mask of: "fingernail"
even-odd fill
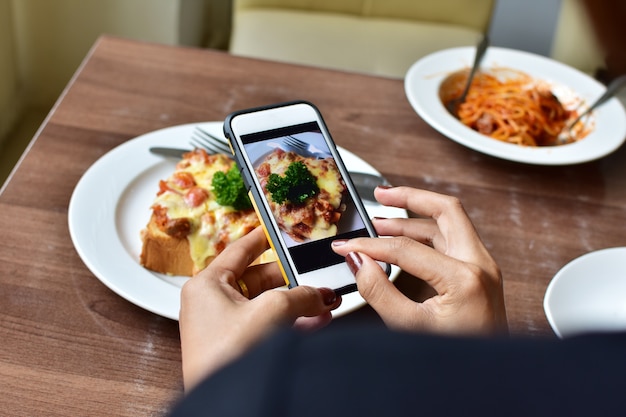
[[[320,288],[318,289],[322,296],[324,304],[328,306],[332,305],[336,302],[337,298],[336,294],[332,289],[328,288]]]
[[[384,184],[382,185],[378,185],[377,188],[386,189],[390,189],[394,187],[392,185],[388,185]]]
[[[353,275],[356,275],[357,273],[361,268],[363,263],[362,264],[362,259],[358,253],[356,252],[351,252],[347,254],[346,258],[346,262]]]
[[[385,220],[388,218],[384,217],[380,217],[376,216],[371,219],[375,221],[381,220]]]
[[[341,240],[335,240],[331,243],[333,247],[334,246],[342,246],[346,244],[348,240],[344,239],[339,239]]]

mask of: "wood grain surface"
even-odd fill
[[[68,204],[75,185],[87,169],[106,152],[132,138],[157,129],[185,123],[222,120],[231,110],[297,99],[309,100],[319,107],[337,143],[374,165],[395,185],[406,185],[458,196],[502,270],[510,328],[514,337],[555,337],[545,317],[542,302],[547,285],[558,270],[571,260],[593,250],[626,245],[626,149],[622,148],[604,159],[580,165],[560,167],[532,166],[493,158],[463,147],[439,134],[414,112],[405,97],[403,81],[230,56],[224,52],[159,45],[103,36],[94,46],[39,131],[0,195],[0,368],[1,414],[15,416],[152,416],[163,415],[182,392],[178,323],[147,312],[115,294],[99,281],[82,262],[74,248],[68,230]],[[395,283],[408,296],[419,301],[432,293],[421,281],[403,273]],[[334,321],[332,327],[379,319],[368,306]]]

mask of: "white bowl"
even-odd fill
[[[572,261],[563,267],[554,277],[548,286],[544,299],[544,309],[548,320],[555,333],[561,338],[583,333],[600,332],[626,331],[626,247],[616,247],[597,251],[586,254]]]
[[[405,91],[408,101],[421,118],[442,134],[460,144],[485,154],[504,159],[523,163],[541,165],[570,165],[591,161],[605,156],[617,150],[626,140],[626,111],[618,99],[614,98],[594,111],[595,122],[593,131],[584,139],[568,145],[531,147],[502,142],[479,133],[466,126],[447,111],[439,96],[440,85],[450,74],[471,66],[475,52],[475,47],[461,47],[438,51],[422,58],[412,65],[405,76]],[[596,80],[583,72],[552,59],[528,52],[496,47],[489,47],[481,64],[485,68],[506,68],[524,72],[535,79],[551,86],[551,90],[561,100],[568,102],[577,97],[587,105],[595,100],[606,91],[606,87]]]

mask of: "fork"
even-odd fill
[[[225,154],[232,158],[233,158],[231,149],[225,139],[222,139],[214,135],[199,127],[196,127],[193,132],[191,137],[190,144],[194,147],[198,148],[202,148],[213,153],[220,153]]]
[[[621,76],[616,78],[611,82],[608,85],[604,93],[584,111],[580,113],[576,119],[565,127],[558,137],[559,142],[566,143],[575,139],[575,127],[581,120],[583,124],[578,131],[583,131],[586,125],[589,121],[588,117],[591,113],[594,110],[616,95],[626,84],[626,75]]]
[[[604,93],[592,104],[575,119],[569,126],[570,132],[574,126],[592,111],[614,96],[620,89],[626,85],[626,74],[616,78],[611,82],[608,85]]]
[[[225,140],[218,137],[199,127],[195,127],[190,140],[190,144],[194,147],[203,148],[212,153],[224,153],[231,157],[232,157],[231,150]],[[285,138],[283,142],[287,147],[305,157],[327,158],[332,155],[328,152],[324,152],[305,142],[290,135]]]
[[[445,105],[447,110],[455,117],[458,118],[458,108],[465,100],[469,91],[472,81],[489,46],[489,37],[485,34],[477,46],[475,54],[474,61],[469,73],[464,90],[460,96],[451,100]]]
[[[323,159],[332,156],[329,152],[322,151],[316,148],[312,145],[288,134],[283,141],[287,146],[291,148],[295,151],[302,156],[307,157],[314,157]]]
[[[190,146],[204,149],[210,153],[215,153],[218,148],[217,152],[225,154],[232,159],[234,158],[224,139],[222,139],[217,136],[211,134],[203,129],[196,127],[193,132],[190,142]],[[369,201],[376,202],[374,195],[374,188],[379,185],[389,185],[390,183],[381,175],[349,171],[349,174],[359,195],[364,199]],[[162,147],[151,147],[149,152],[162,156],[179,158],[185,153],[191,151],[187,149],[183,149]],[[307,144],[297,139],[295,140],[300,142],[300,146]],[[297,142],[292,142],[297,145]]]

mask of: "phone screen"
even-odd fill
[[[338,239],[345,239],[370,236],[364,222],[348,189],[341,171],[317,122],[307,122],[301,124],[241,135],[240,138],[255,175],[263,191],[262,195],[278,226],[284,245],[289,252],[296,271],[301,274],[345,262],[344,257],[337,255],[331,248],[331,241]],[[309,193],[319,193],[321,198],[306,198],[302,201],[291,201],[300,198],[292,196],[281,202],[281,193],[289,182],[290,175],[287,171],[294,162],[303,164],[317,179],[318,189],[304,190],[302,195]],[[297,148],[292,145],[297,141],[304,143],[305,149]]]

